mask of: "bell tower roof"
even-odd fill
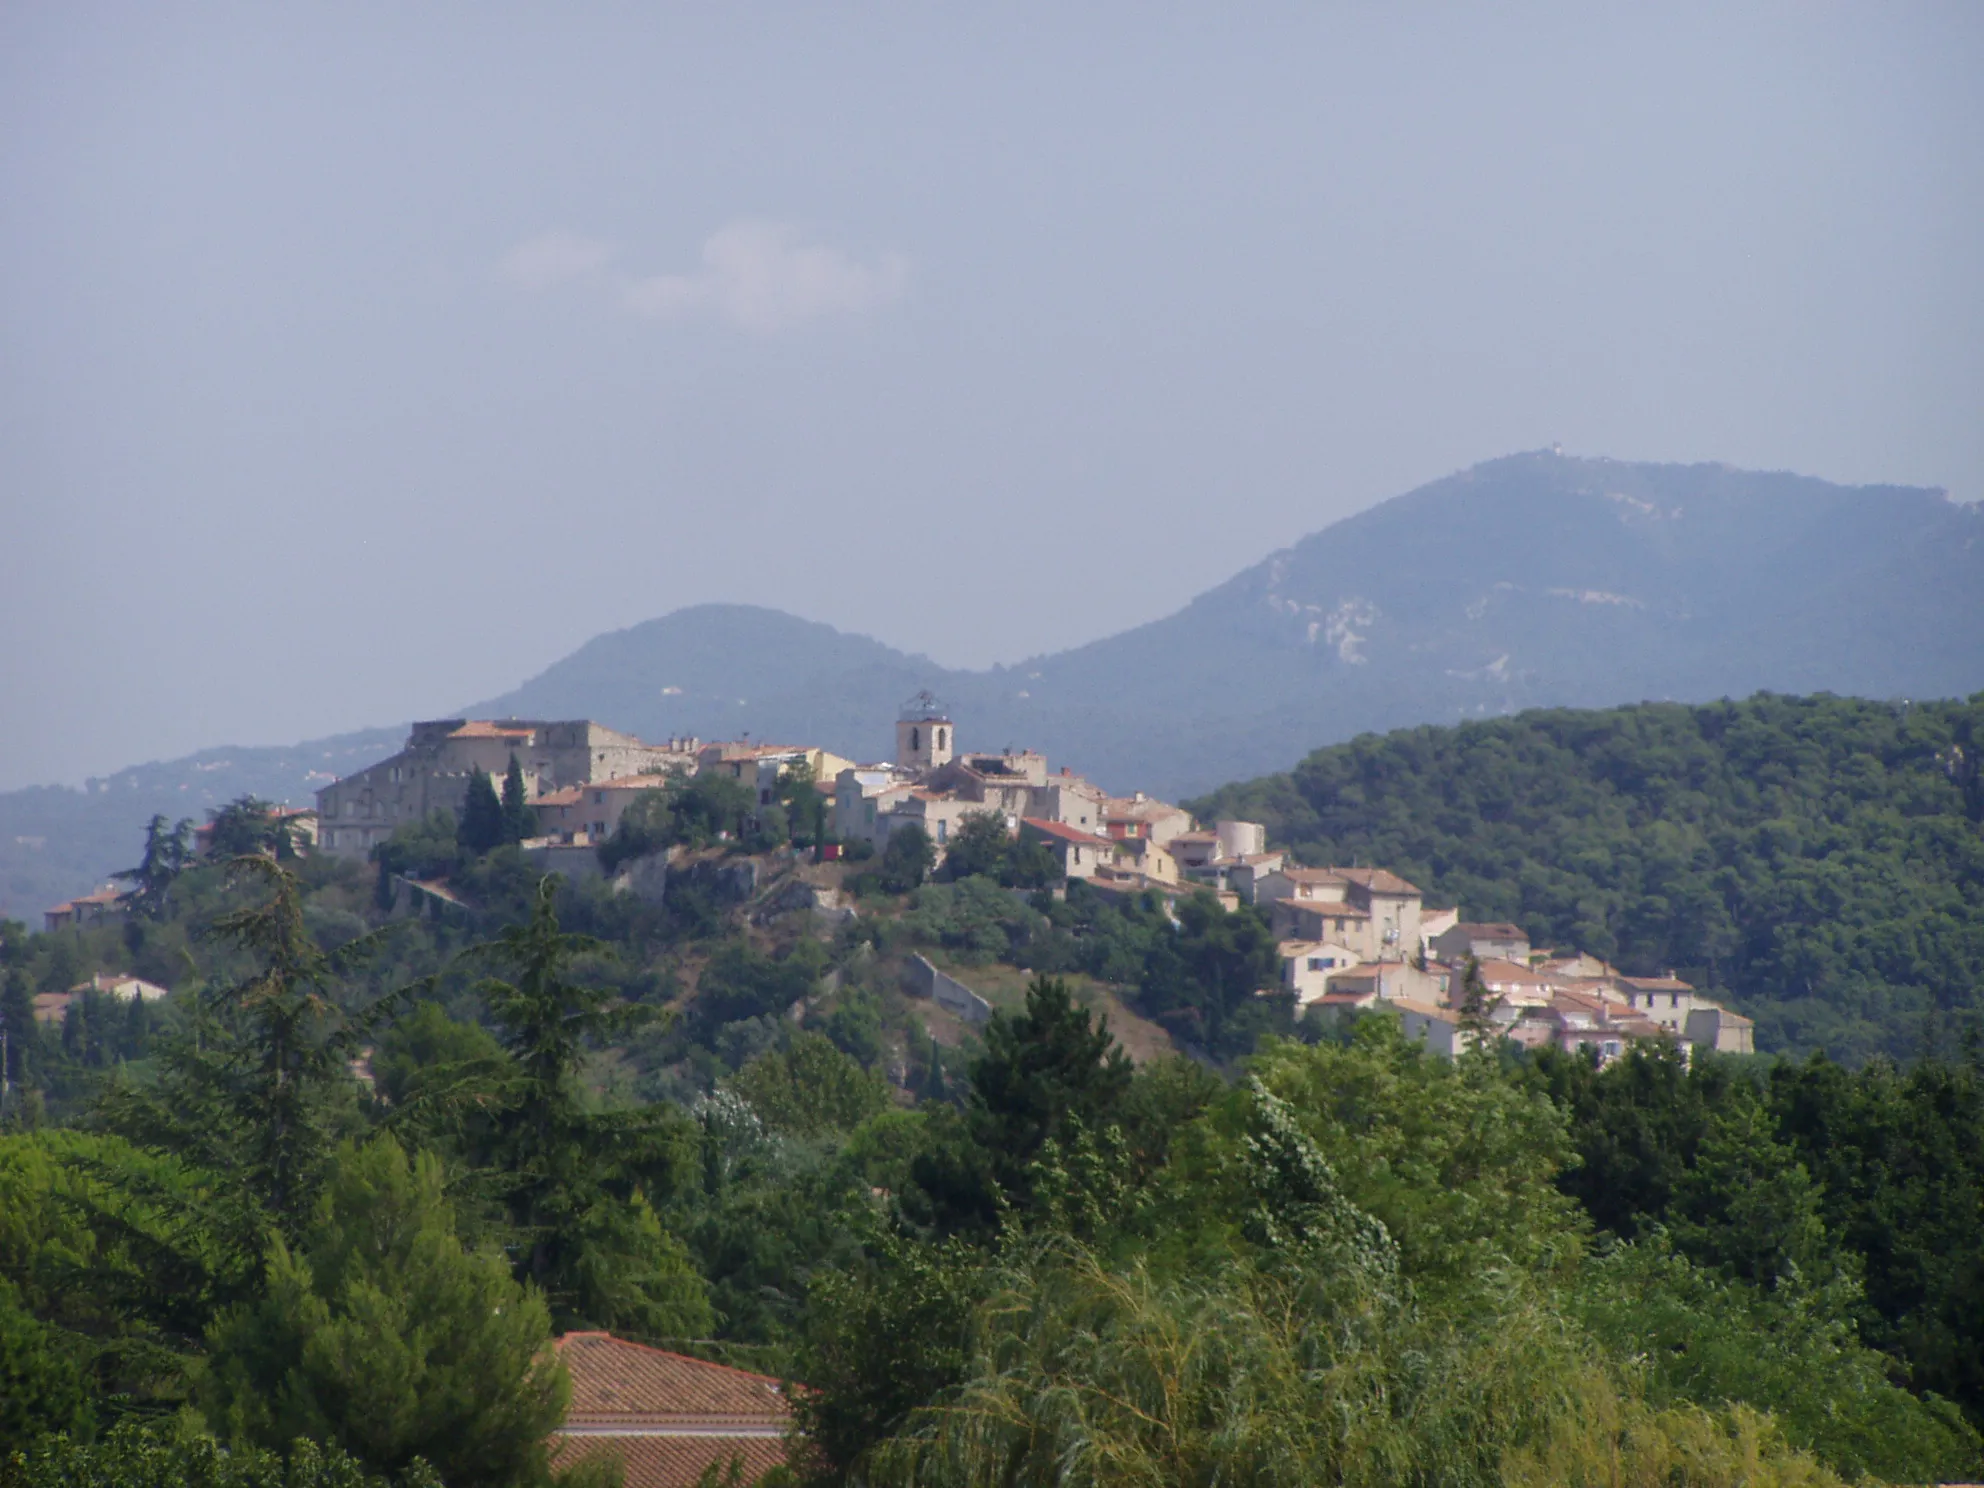
[[[898,722],[952,722],[948,706],[926,688],[902,704],[898,713]]]

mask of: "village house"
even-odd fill
[[[1111,872],[1138,879],[1152,886],[1175,887],[1180,883],[1180,873],[1175,859],[1164,846],[1152,838],[1143,836],[1111,838],[1114,844]]]
[[[1278,872],[1286,866],[1286,854],[1278,851],[1266,851],[1245,856],[1233,861],[1226,869],[1226,883],[1244,903],[1258,905],[1261,901],[1261,886],[1269,876]]]
[[[1691,985],[1670,974],[1657,978],[1638,978],[1614,975],[1612,982],[1618,993],[1633,1010],[1678,1035],[1684,1031],[1689,1016],[1697,1009],[1719,1006],[1711,1000],[1701,997]]]
[[[1233,819],[1216,820],[1211,832],[1195,831],[1177,833],[1168,844],[1184,878],[1243,897],[1233,881],[1237,870],[1243,873],[1248,890],[1254,890],[1255,869],[1266,865],[1262,861],[1267,855],[1264,825]]]
[[[1398,960],[1419,949],[1421,938],[1421,893],[1415,886],[1387,870],[1333,867],[1317,869],[1283,866],[1260,876],[1255,886],[1259,899],[1269,906],[1271,927],[1282,938],[1324,941],[1350,946],[1363,961]]]
[[[854,762],[819,747],[739,743],[706,745],[698,754],[696,774],[716,774],[738,781],[754,792],[758,805],[769,805],[778,799],[785,776],[803,768],[823,795],[832,795],[837,778],[843,770],[854,767]]]
[[[1098,869],[1113,860],[1116,845],[1106,836],[1088,832],[1061,822],[1035,818],[1023,818],[1020,825],[1020,837],[1023,842],[1041,842],[1054,855],[1058,871],[1064,879],[1093,879]]]
[[[1527,964],[1532,950],[1528,937],[1518,926],[1504,922],[1469,923],[1459,922],[1429,941],[1430,950],[1438,959],[1459,965],[1471,956],[1477,959],[1495,959]]]
[[[1445,959],[1434,949],[1434,942],[1458,924],[1460,911],[1457,907],[1437,910],[1425,908],[1422,903],[1420,930],[1420,952],[1422,959],[1433,960]]]
[[[1470,1037],[1461,1026],[1461,1015],[1452,1008],[1436,1003],[1409,998],[1386,1004],[1397,1011],[1405,1036],[1423,1042],[1430,1051],[1448,1059],[1454,1059],[1470,1041]]]
[[[566,787],[542,795],[532,802],[539,837],[574,845],[583,837],[595,845],[612,836],[626,810],[647,791],[666,789],[675,777],[667,774],[647,774]]]
[[[1567,987],[1565,979],[1553,973],[1536,969],[1523,962],[1493,957],[1476,959],[1475,968],[1480,984],[1489,997],[1509,1006],[1545,1006],[1558,993]],[[1456,986],[1460,985],[1461,978],[1456,977]],[[1462,971],[1465,964],[1457,964]]]
[[[513,756],[518,762],[530,801],[564,788],[634,776],[657,775],[694,767],[698,740],[675,740],[666,745],[652,745],[589,720],[559,721],[449,719],[416,723],[402,751],[316,792],[321,850],[335,856],[362,858],[400,827],[442,807],[459,813],[473,772],[478,769],[500,781]]]
[[[1711,1049],[1718,1053],[1748,1055],[1754,1053],[1754,1025],[1751,1019],[1710,1003],[1698,1002],[1687,1018],[1683,1031],[1687,1044],[1694,1049]]]
[[[168,995],[168,989],[129,974],[99,973],[65,991],[37,993],[32,1000],[33,1014],[37,1022],[60,1022],[71,1003],[89,994],[109,997],[121,1002],[140,1002],[161,999]]]
[[[1142,840],[1163,847],[1180,834],[1193,829],[1192,817],[1183,808],[1151,798],[1140,791],[1127,798],[1106,798],[1103,804],[1103,819],[1105,834],[1118,841]]]
[[[786,1463],[786,1438],[793,1422],[788,1387],[778,1379],[624,1340],[605,1332],[571,1332],[554,1339],[553,1348],[571,1380],[570,1405],[552,1440],[551,1463],[560,1474],[599,1458],[615,1464],[624,1488],[692,1488],[708,1474],[713,1482],[727,1482],[734,1461],[739,1483],[752,1483]]]
[[[44,930],[51,933],[69,927],[84,928],[123,919],[128,916],[135,890],[121,890],[107,885],[92,893],[51,907],[44,912]]]
[[[1282,988],[1294,995],[1299,1006],[1306,1006],[1322,999],[1331,992],[1333,979],[1347,973],[1361,964],[1361,958],[1347,946],[1322,940],[1287,939],[1278,943],[1277,954],[1280,962]]]

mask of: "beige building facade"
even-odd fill
[[[451,719],[415,723],[403,750],[317,792],[318,848],[334,856],[362,858],[400,827],[441,808],[459,813],[473,772],[479,768],[500,784],[512,757],[517,758],[530,800],[573,786],[694,767],[693,740],[657,746],[589,720],[549,721]]]

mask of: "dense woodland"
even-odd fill
[[[1326,1024],[1254,993],[1273,943],[1257,915],[1039,890],[1039,866],[986,831],[956,844],[942,882],[914,840],[843,873],[861,913],[843,924],[765,911],[813,846],[811,783],[795,779],[778,815],[688,781],[630,813],[614,861],[673,846],[688,856],[661,901],[535,874],[512,844],[527,823],[484,781],[463,814],[407,829],[369,866],[295,854],[244,801],[216,822],[216,861],[194,861],[174,824],[155,822],[133,879],[141,910],[123,925],[47,935],[0,929],[0,1013],[10,1034],[0,1130],[0,1485],[542,1484],[566,1383],[541,1350],[551,1332],[591,1326],[801,1381],[792,1479],[809,1484],[1364,1482],[1738,1484],[1951,1480],[1984,1470],[1984,1055],[1973,1041],[1906,1061],[1636,1056],[1610,1067],[1503,1051],[1430,1059],[1384,1016]],[[900,959],[911,951],[1031,983],[978,1032],[903,994]],[[132,971],[173,990],[158,1004],[84,994],[36,1031],[31,1000],[103,970]],[[471,909],[408,918],[393,871],[445,872]],[[1180,1050],[1128,1060],[1102,1010]],[[737,898],[728,869],[750,861],[769,885]]]
[[[1530,712],[1506,719],[1371,735],[1316,751],[1291,772],[1224,788],[1193,809],[1266,822],[1270,837],[1312,863],[1379,864],[1401,873],[1472,919],[1516,921],[1540,944],[1584,948],[1641,975],[1673,969],[1756,1018],[1758,1048],[1826,1052],[1846,1061],[1952,1051],[1984,1012],[1984,698],[1916,704],[1762,694],[1743,702]]]

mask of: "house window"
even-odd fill
[[[947,842],[947,835],[948,823],[945,819],[937,822],[937,841],[941,844]]]

